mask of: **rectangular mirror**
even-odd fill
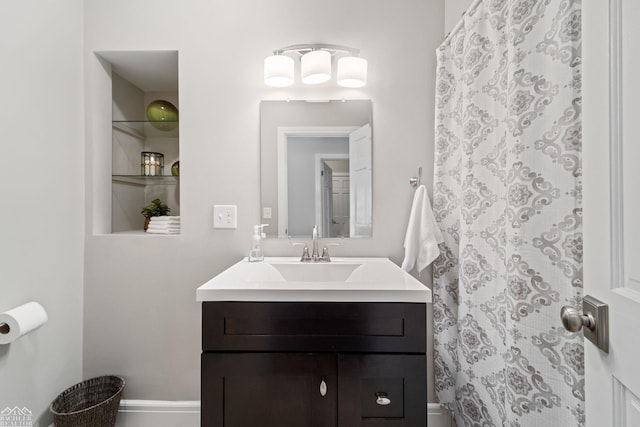
[[[326,101],[262,101],[260,107],[261,173],[261,211],[262,223],[270,225],[264,229],[268,237],[311,237],[313,226],[317,225],[320,237],[329,238],[370,237],[372,230],[372,106],[370,100]]]

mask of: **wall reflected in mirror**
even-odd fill
[[[262,101],[260,107],[261,171],[261,222],[269,225],[265,230],[268,237],[310,237],[313,227],[317,225],[321,237],[347,238],[352,237],[370,237],[372,230],[372,106],[370,100],[336,100],[320,102],[300,101]]]

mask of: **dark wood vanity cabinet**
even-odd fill
[[[271,426],[294,427],[308,426],[319,427],[330,427],[336,425],[336,371],[335,360],[332,355],[288,353],[202,353],[202,426]],[[319,391],[322,380],[331,387],[323,397]]]
[[[410,303],[362,303],[204,302],[203,307],[202,400],[201,426],[206,427],[306,427],[328,427],[389,426],[424,427],[426,423],[426,304]]]

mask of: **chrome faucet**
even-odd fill
[[[327,247],[324,247],[321,255],[319,254],[318,247],[318,231],[317,226],[314,226],[312,233],[312,251],[309,255],[309,248],[305,245],[303,249],[303,253],[301,257],[301,261],[304,262],[312,261],[315,262],[321,261],[322,262],[329,262],[331,261]]]
[[[318,251],[318,232],[317,225],[314,225],[312,232],[312,251],[311,258],[315,261],[317,261],[319,256]]]

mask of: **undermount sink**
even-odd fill
[[[245,259],[233,265],[198,288],[196,297],[198,301],[334,301],[431,302],[431,292],[427,287],[386,258],[334,257],[331,262],[301,262],[299,258],[283,257],[267,257],[261,262],[249,262]]]

